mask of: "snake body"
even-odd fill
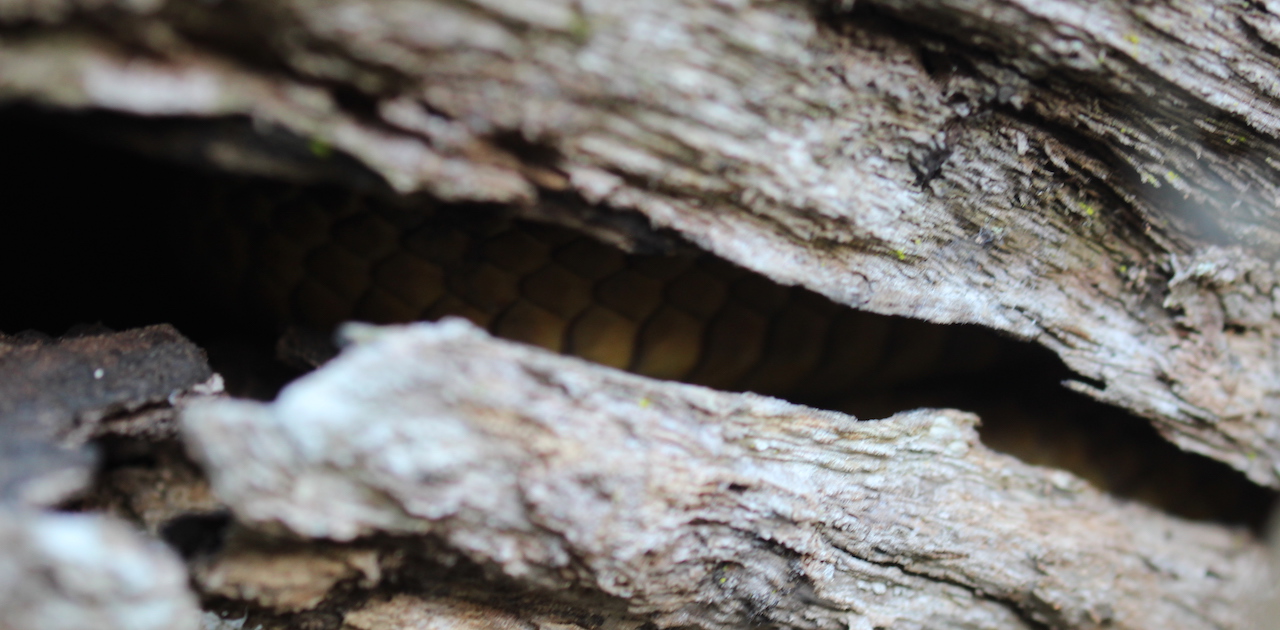
[[[566,228],[515,220],[490,207],[405,205],[333,190],[299,188],[259,182],[199,190],[183,215],[192,218],[189,259],[200,261],[202,275],[238,317],[277,326],[298,325],[323,332],[346,320],[396,323],[460,315],[498,335],[652,377],[684,381],[732,391],[752,391],[874,418],[917,407],[955,407],[977,411],[983,419],[983,442],[1032,463],[1067,468],[1104,489],[1145,500],[1185,516],[1259,522],[1268,498],[1222,465],[1177,451],[1141,421],[1063,391],[1057,382],[1070,374],[1038,350],[978,328],[937,325],[855,311],[799,287],[786,287],[707,254],[633,255]]]
[[[481,208],[444,212],[420,205],[405,207],[354,195],[259,187],[246,191],[227,190],[198,228],[209,251],[199,257],[216,262],[222,291],[255,308],[257,317],[327,330],[346,320],[394,323],[462,316],[500,336],[652,377],[809,400],[989,368],[1010,348],[987,331],[958,327],[946,328],[847,309],[805,289],[782,286],[708,254],[633,255],[563,227],[512,220]]]
[[[979,413],[983,443],[1032,463],[1066,469],[1120,496],[1139,498],[1184,516],[1256,523],[1266,516],[1270,495],[1224,465],[1182,452],[1158,436],[1145,421],[1063,390],[1057,382],[1071,376],[1061,367],[1045,370],[1045,354],[971,327],[939,326],[857,312],[798,288],[782,287],[713,257],[691,253],[668,256],[630,255],[563,228],[511,220],[492,207],[463,204],[407,205],[323,187],[300,187],[157,164],[75,139],[53,128],[22,124],[18,130],[12,182],[45,182],[49,173],[76,173],[76,184],[12,186],[1,234],[8,236],[6,302],[0,330],[38,329],[56,335],[75,323],[102,321],[118,329],[169,321],[208,351],[211,362],[237,394],[267,397],[296,372],[275,363],[270,352],[282,327],[304,325],[323,331],[346,318],[388,323],[458,314],[502,335],[644,374],[769,394],[870,419],[920,407],[953,407]],[[261,325],[238,325],[228,315]]]

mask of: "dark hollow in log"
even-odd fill
[[[14,306],[0,314],[0,330],[36,329],[54,335],[76,324],[100,321],[115,329],[170,321],[209,350],[214,367],[226,375],[232,392],[265,398],[297,372],[275,361],[272,351],[281,320],[263,322],[227,315],[243,309],[213,299],[215,281],[193,274],[186,258],[195,247],[177,236],[194,214],[207,211],[209,197],[254,188],[280,193],[296,186],[213,173],[148,159],[88,139],[94,129],[119,129],[121,120],[107,117],[69,117],[16,109],[0,118],[0,132],[24,159],[10,175],[26,185],[14,189],[1,231],[12,244],[37,242],[39,247],[4,247],[5,268],[28,270],[6,276],[2,290]],[[919,407],[952,407],[975,411],[983,418],[983,441],[1032,463],[1065,468],[1122,497],[1135,498],[1188,517],[1258,525],[1273,497],[1221,464],[1182,452],[1162,440],[1142,421],[1063,389],[1059,383],[1071,376],[1054,357],[1031,346],[980,331],[862,313],[860,320],[896,336],[898,344],[923,345],[925,355],[961,338],[980,338],[977,348],[991,347],[1016,362],[982,370],[945,373],[925,371],[922,377],[875,381],[897,354],[919,354],[890,345],[862,376],[875,387],[847,384],[857,395],[767,389],[743,381],[714,383],[726,389],[756,389],[807,404],[838,409],[868,420]],[[719,261],[710,262],[764,288],[762,292],[799,294],[833,313],[849,311],[800,288],[785,289]],[[494,206],[434,204],[434,214],[506,221],[504,208]],[[322,199],[351,199],[351,192],[330,186],[308,193]],[[773,338],[784,337],[785,327],[774,321]],[[872,335],[871,345],[894,340]],[[468,315],[455,308],[434,313]],[[259,232],[254,247],[271,235]],[[697,371],[683,375],[698,382]]]

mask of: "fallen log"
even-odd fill
[[[639,377],[489,337],[461,319],[399,328],[348,328],[348,336],[368,340],[286,389],[271,405],[222,399],[191,406],[181,417],[184,438],[241,524],[264,531],[343,542],[375,535],[435,536],[467,556],[529,586],[556,591],[582,586],[627,601],[632,612],[650,615],[661,626],[718,629],[757,623],[803,628],[966,627],[1245,627],[1244,598],[1265,579],[1265,552],[1241,532],[1184,521],[1103,495],[1068,473],[1032,467],[986,449],[977,441],[974,415],[948,410],[919,410],[872,423],[749,394],[731,394]]]

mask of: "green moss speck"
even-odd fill
[[[591,24],[582,13],[576,12],[568,25],[568,32],[570,37],[576,44],[581,45],[586,43],[591,38]]]
[[[308,142],[308,148],[315,157],[322,159],[328,159],[333,153],[333,147],[320,138],[313,138]]]

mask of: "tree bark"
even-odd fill
[[[1148,417],[1169,440],[1245,471],[1255,482],[1279,488],[1274,280],[1277,104],[1272,78],[1277,20],[1263,5],[1201,2],[1156,6],[1058,2],[870,2],[860,6],[673,1],[639,7],[606,2],[365,3],[297,1],[218,6],[122,2],[109,7],[36,2],[7,5],[10,23],[42,22],[42,29],[9,35],[0,49],[0,85],[8,96],[67,107],[219,120],[237,115],[355,157],[401,192],[422,190],[445,200],[496,201],[610,230],[598,217],[631,210],[711,251],[787,284],[801,284],[856,308],[941,322],[973,322],[1050,346],[1084,379],[1072,387]],[[301,177],[335,174],[269,142],[221,132],[207,136],[200,158],[230,168]]]
[[[527,217],[559,221],[629,247],[670,234],[782,283],[807,287],[853,308],[944,323],[978,323],[1049,347],[1079,376],[1069,387],[1141,415],[1177,446],[1232,465],[1258,484],[1280,489],[1279,283],[1280,121],[1280,11],[1263,4],[1183,0],[1161,4],[1010,0],[887,0],[823,3],[663,0],[643,4],[580,0],[434,2],[333,0],[196,3],[0,0],[0,98],[58,108],[128,114],[95,131],[158,155],[282,179],[378,187],[445,200],[505,204]],[[419,376],[500,356],[493,393],[427,388],[422,400],[449,412],[449,429],[506,459],[470,469],[458,484],[403,477],[394,443],[351,452],[383,468],[352,465],[322,426],[289,436],[290,451],[218,452],[242,435],[200,433],[235,419],[246,431],[280,431],[291,410],[225,406],[187,419],[221,495],[247,524],[321,538],[428,532],[529,587],[588,589],[627,601],[632,613],[669,625],[918,626],[1241,627],[1241,595],[1261,574],[1259,549],[1214,526],[1191,525],[1092,493],[1077,483],[988,453],[973,438],[970,416],[926,411],[867,426],[755,398],[650,383],[456,333],[400,332],[409,343],[458,343],[459,356],[404,358],[403,374]],[[290,484],[315,473],[344,492],[312,496],[253,494],[235,480],[240,467]],[[489,434],[488,422],[539,423],[535,400],[583,432],[569,437],[540,425],[532,442]],[[340,396],[337,368],[316,376],[315,397]],[[392,387],[411,377],[379,371],[368,388]],[[371,414],[396,403],[353,397]],[[595,449],[637,448],[605,462]],[[581,414],[610,418],[592,430]]]
[[[752,623],[794,628],[955,627],[1116,627],[1243,627],[1248,621],[1239,603],[1266,575],[1259,549],[1215,526],[1194,525],[1141,506],[1116,502],[1068,474],[1032,467],[982,447],[974,430],[976,416],[947,410],[921,410],[870,423],[750,394],[731,394],[634,376],[489,337],[463,320],[372,333],[376,338],[290,386],[273,405],[218,400],[189,408],[182,421],[185,437],[240,522],[267,531],[282,529],[306,538],[347,541],[375,534],[432,535],[482,565],[551,592],[583,587],[628,601],[633,612],[652,616],[661,627],[733,628]]]

